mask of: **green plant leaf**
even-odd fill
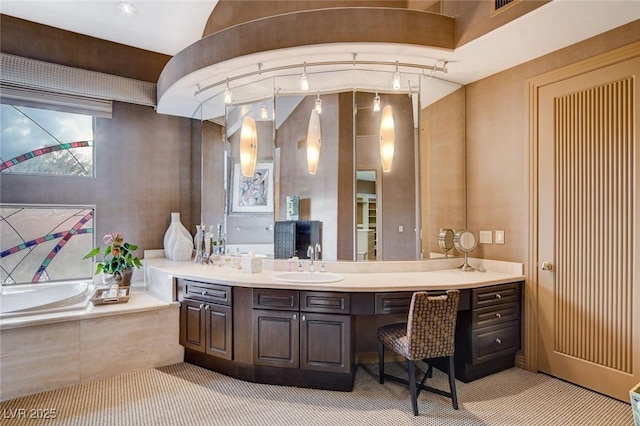
[[[111,254],[112,245],[111,247],[111,245],[107,245],[105,249],[104,254],[103,256],[106,257]]]
[[[96,247],[93,249],[82,258],[83,260],[88,259],[95,256],[100,253],[100,248],[98,247]]]
[[[98,263],[96,268],[95,275],[96,275],[103,271],[104,265],[102,263]]]
[[[133,260],[134,265],[138,268],[140,268],[142,265],[141,260],[140,262],[139,258],[135,257]]]

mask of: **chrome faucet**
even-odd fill
[[[315,244],[314,259],[315,261],[319,260],[321,251],[321,247],[319,243],[317,243]]]
[[[314,262],[315,258],[314,247],[310,245],[308,246],[307,255],[310,260],[309,272],[314,272]]]

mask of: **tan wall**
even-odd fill
[[[112,119],[98,119],[95,135],[96,165],[96,178],[87,178],[2,174],[0,202],[5,203],[97,205],[94,227],[97,243],[101,244],[102,235],[112,232],[123,232],[126,240],[139,246],[138,255],[142,256],[142,250],[162,248],[164,233],[169,225],[171,212],[181,212],[181,221],[189,229],[193,229],[191,222],[191,120],[157,114],[153,108],[114,102]]]
[[[96,178],[84,178],[2,175],[0,202],[8,203],[96,205],[95,233],[97,243],[101,243],[101,236],[109,232],[124,232],[127,241],[139,244],[138,256],[142,256],[142,250],[162,248],[164,233],[169,225],[171,212],[181,212],[181,221],[192,233],[200,216],[200,125],[188,119],[157,114],[153,108],[123,103],[113,102],[113,119],[99,119],[96,128]],[[156,82],[161,71],[168,60],[167,56],[1,15],[2,34],[0,48],[2,52],[60,64],[152,82]]]
[[[640,21],[635,21],[622,27],[471,84],[466,87],[467,159],[467,213],[468,227],[474,231],[500,229],[505,231],[505,245],[479,245],[471,256],[508,261],[525,262],[527,249],[525,224],[526,214],[526,157],[525,146],[527,127],[527,118],[525,114],[525,83],[527,79],[561,67],[640,40]]]
[[[245,0],[241,1],[233,0],[219,0],[206,23],[203,33],[203,37],[225,28],[241,23],[274,15],[314,9],[342,7],[390,7],[407,8],[407,0]]]
[[[83,69],[131,78],[144,81],[156,83],[162,70],[171,57],[166,55],[115,43],[31,22],[5,15],[0,15],[0,25],[2,32],[0,39],[0,52]]]
[[[429,258],[431,253],[442,253],[438,243],[439,230],[444,228],[462,231],[466,226],[465,127],[465,88],[461,88],[453,93],[424,109],[421,119],[421,166],[420,174],[421,184],[422,244],[423,258]]]
[[[526,14],[550,1],[551,0],[527,0],[518,2],[503,8],[497,13],[493,14],[493,1],[463,0],[442,0],[441,14],[456,18],[456,45],[460,46],[481,36],[521,16]]]

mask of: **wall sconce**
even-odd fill
[[[240,139],[240,158],[242,174],[245,177],[250,177],[254,176],[257,159],[257,151],[258,145],[256,125],[254,119],[250,117],[244,117],[242,123]]]
[[[392,107],[388,105],[383,108],[380,126],[380,155],[383,172],[387,172],[391,171],[394,154],[395,135],[393,114],[392,113]]]
[[[229,105],[232,104],[233,99],[231,90],[229,86],[228,80],[227,78],[226,86],[224,94],[224,100],[225,104]]]
[[[320,121],[318,112],[314,109],[311,112],[308,130],[307,139],[307,156],[308,170],[309,174],[315,175],[317,170],[321,145]]]
[[[398,61],[396,61],[396,67],[395,71],[393,75],[392,86],[393,90],[399,90],[401,87],[400,74],[398,70]]]
[[[373,111],[375,112],[379,112],[381,108],[380,99],[377,90],[373,101]]]
[[[260,113],[261,120],[268,120],[268,109],[266,105],[267,104],[263,102],[263,104],[261,108]]]
[[[319,93],[318,91],[317,97],[315,101],[315,109],[320,115],[322,112],[322,101],[319,95]]]
[[[309,89],[309,85],[308,76],[306,70],[306,61],[303,65],[303,72],[301,78],[301,90],[306,91],[310,90]]]

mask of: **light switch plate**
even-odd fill
[[[492,232],[490,231],[479,231],[479,242],[482,244],[491,244],[493,243],[492,238]]]
[[[495,240],[496,244],[505,244],[505,234],[503,230],[496,230],[495,233]]]

